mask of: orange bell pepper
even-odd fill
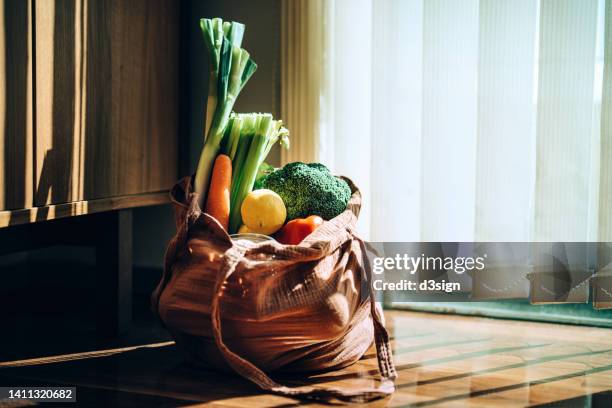
[[[297,245],[323,223],[323,219],[318,216],[314,215],[306,218],[295,219],[289,222],[277,233],[276,238],[280,243],[290,245]]]

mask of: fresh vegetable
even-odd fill
[[[323,219],[318,216],[314,215],[306,218],[295,219],[287,223],[277,234],[276,238],[280,243],[290,245],[298,245],[303,239],[309,235],[321,225],[323,224]]]
[[[213,19],[200,19],[200,25],[206,46],[209,52],[210,68],[209,85],[205,129],[205,141],[199,161],[195,177],[194,190],[200,194],[200,207],[205,203],[208,191],[213,163],[219,151],[221,141],[237,96],[255,71],[257,66],[246,50],[240,48],[245,27],[241,23],[231,22],[224,22],[219,18]]]
[[[243,223],[248,229],[251,232],[267,235],[273,234],[283,226],[286,218],[286,208],[280,196],[271,190],[261,189],[250,192],[245,198],[241,206],[241,214]]]
[[[284,147],[288,147],[288,130],[283,127],[281,120],[273,120],[272,114],[264,113],[252,113],[250,114],[234,114],[230,119],[221,144],[221,152],[228,155],[232,160],[233,171],[230,201],[231,205],[229,227],[231,233],[236,232],[242,223],[241,208],[244,199],[253,189],[258,170],[273,146],[277,141]]]
[[[206,203],[206,207],[205,212],[217,219],[224,229],[227,230],[229,224],[230,204],[230,193],[232,174],[232,164],[229,156],[220,153],[215,161]]]
[[[310,215],[317,215],[326,220],[333,218],[345,210],[351,194],[351,189],[345,181],[332,175],[327,167],[319,163],[306,164],[301,162],[293,162],[265,177],[262,183],[262,187],[273,191],[280,195],[287,209],[287,220],[306,217]]]

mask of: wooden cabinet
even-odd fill
[[[33,203],[33,144],[32,51],[31,47],[32,35],[32,17],[30,1],[0,0],[0,163],[0,211],[30,207]]]
[[[166,200],[166,191],[177,178],[179,1],[170,0],[0,0],[0,182],[0,226],[81,213],[156,203]]]
[[[59,244],[94,246],[96,251],[96,293],[94,297],[98,307],[97,326],[105,334],[115,334],[129,327],[131,302],[131,207],[168,202],[167,190],[177,178],[178,126],[179,2],[174,0],[0,0],[0,227],[27,224],[0,230],[1,253],[18,251]],[[99,214],[42,223],[34,222],[91,213]]]

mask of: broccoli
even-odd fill
[[[351,194],[351,189],[345,181],[331,174],[327,167],[319,163],[306,164],[301,162],[293,162],[271,173],[262,180],[261,187],[271,190],[279,194],[285,204],[287,211],[287,221],[298,218],[302,218],[312,215],[317,215],[326,220],[333,218],[345,210]]]
[[[266,177],[273,172],[277,170],[272,166],[265,162],[263,162],[259,167],[257,172],[255,181],[253,189],[255,190],[258,189],[262,189],[262,183],[265,178]]]

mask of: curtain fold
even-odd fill
[[[612,308],[612,258],[612,1],[607,0],[605,6],[605,22],[603,32],[604,41],[603,54],[603,66],[601,70],[603,74],[603,79],[601,107],[601,134],[599,208],[599,234],[598,238],[600,242],[598,253],[598,271],[593,283],[593,303],[596,308]]]
[[[322,108],[320,100],[326,73],[320,68],[323,67],[326,38],[322,23],[327,19],[325,0],[281,0],[281,116],[291,133],[291,149],[281,149],[281,162],[284,164],[295,161],[311,162],[317,159],[320,136],[319,125]]]
[[[421,80],[423,73],[423,0],[390,0],[373,2],[373,24],[372,71],[371,147],[372,151],[371,168],[372,179],[371,194],[365,201],[370,201],[372,210],[370,240],[375,241],[400,241],[417,242],[421,240],[420,221],[421,217],[422,137],[422,99],[423,89]]]
[[[423,241],[474,241],[475,171],[477,106],[478,26],[478,0],[428,0],[423,2],[423,51],[421,156],[421,218],[419,227]]]
[[[533,217],[533,200],[534,184],[531,177],[535,168],[535,111],[534,90],[537,76],[536,43],[538,16],[538,2],[531,0],[500,1],[496,0],[480,0],[479,10],[478,69],[478,110],[476,160],[475,241],[509,241],[526,242],[530,240]]]
[[[600,174],[599,205],[599,241],[604,242],[612,242],[612,0],[605,1],[605,14],[604,39],[602,68],[603,76],[601,111],[601,129]]]
[[[596,109],[594,86],[598,0],[540,0],[539,62],[536,141],[537,145],[535,203],[535,220],[533,240],[547,242],[596,241],[596,235],[590,234],[589,215],[593,210],[595,203],[589,200],[589,193],[596,185],[591,178],[591,148],[593,141],[593,116]]]

